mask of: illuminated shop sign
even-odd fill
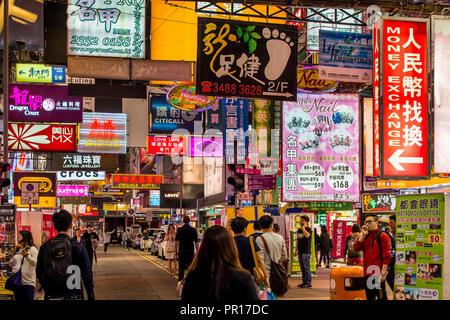
[[[57,177],[58,181],[101,181],[105,180],[105,175],[106,175],[105,171],[58,171],[57,173]]]
[[[214,104],[217,99],[217,97],[198,95],[195,94],[195,83],[187,83],[174,86],[169,91],[166,96],[167,101],[173,106],[179,109],[186,111],[205,111]]]
[[[66,67],[60,67],[48,66],[41,64],[28,64],[16,63],[16,82],[42,83],[65,83],[66,79]]]
[[[112,185],[110,186],[114,189],[159,189],[159,185],[164,182],[164,175],[142,174],[112,174],[111,181]]]
[[[148,154],[153,155],[180,155],[180,156],[184,155],[186,149],[185,142],[185,138],[181,137],[154,136],[148,136],[147,145],[147,150]]]

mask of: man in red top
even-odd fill
[[[365,218],[365,222],[362,228],[361,236],[354,244],[354,250],[357,251],[363,250],[363,263],[365,279],[365,288],[367,300],[387,300],[385,279],[386,280],[388,265],[391,258],[390,247],[391,245],[389,236],[378,227],[378,216],[375,214],[368,214]],[[379,234],[379,241],[377,238],[377,234]]]

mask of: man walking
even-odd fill
[[[57,231],[57,236],[49,240],[42,245],[39,252],[36,265],[36,274],[39,281],[45,292],[45,300],[80,300],[84,299],[81,284],[81,278],[89,300],[95,300],[92,270],[88,254],[85,247],[77,241],[70,238],[70,233],[72,226],[72,217],[70,213],[64,210],[60,210],[53,214],[52,220],[54,227]]]
[[[104,233],[104,251],[106,254],[108,246],[111,242],[111,237],[114,232],[115,232],[115,228],[113,231],[107,232]]]
[[[82,237],[84,241],[85,246],[90,260],[91,266],[93,265],[94,250],[93,243],[95,240],[99,240],[97,235],[93,230],[92,225],[88,224],[87,227],[87,232],[84,233]]]
[[[303,283],[298,285],[298,287],[303,288],[312,288],[312,279],[310,263],[311,255],[311,240],[312,230],[309,226],[309,222],[310,220],[308,216],[304,215],[300,219],[301,228],[297,230],[297,246],[294,254],[299,256],[298,257],[302,274],[302,279]]]
[[[197,253],[199,248],[198,239],[198,235],[196,229],[189,225],[190,221],[190,216],[184,216],[183,219],[184,225],[178,228],[175,240],[176,252],[178,256],[179,262],[179,270],[178,281],[183,280],[185,272],[191,263],[193,259],[194,255],[194,244],[195,246],[195,250]]]

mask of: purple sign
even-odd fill
[[[276,175],[249,175],[248,180],[248,189],[249,191],[258,190],[271,190],[276,189]]]
[[[359,103],[359,95],[355,94],[298,94],[298,102],[283,102],[282,133],[282,191],[283,201],[327,201],[360,202],[360,168],[359,164],[360,154]]]
[[[9,101],[8,116],[10,121],[27,122],[65,122],[67,123],[82,122],[82,112],[83,108],[82,101],[82,97],[72,97],[68,96],[68,87],[56,85],[38,85],[16,84],[9,84]]]
[[[246,174],[255,175],[259,175],[261,174],[261,170],[260,169],[244,168],[236,168],[236,173],[239,174]]]
[[[57,196],[60,197],[85,197],[89,196],[89,185],[58,185],[57,188]]]
[[[190,157],[223,157],[223,138],[215,137],[190,137]]]

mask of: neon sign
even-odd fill
[[[196,89],[195,83],[184,83],[186,84],[177,85],[171,88],[168,92],[166,96],[168,103],[177,108],[186,111],[195,111],[199,112],[204,111],[210,108],[214,104],[217,99],[217,97],[199,95],[195,95]]]

